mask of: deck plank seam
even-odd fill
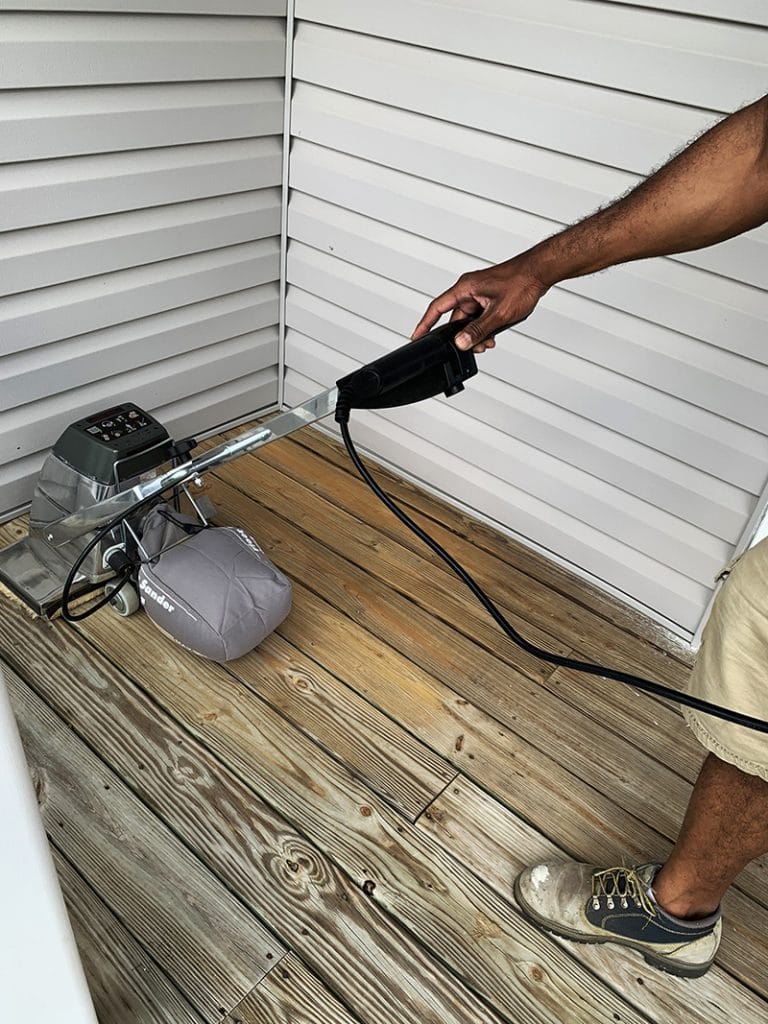
[[[466,632],[454,621],[447,618],[423,605],[405,590],[400,590],[371,573],[363,566],[334,552],[333,558],[348,565],[358,572],[367,575],[379,585],[390,589],[405,601],[409,602],[423,614],[429,616],[478,646],[487,654],[501,662],[506,668],[510,668],[524,676],[532,683],[537,684],[551,674],[548,668],[546,673],[539,672],[534,676],[524,668],[516,665],[502,655],[499,648],[490,646],[470,633]],[[266,511],[271,511],[252,494],[214,472],[214,475],[221,486],[236,492],[243,498]],[[300,526],[278,513],[272,513],[278,518],[294,529],[298,530],[313,543],[320,544],[319,540]],[[327,602],[327,596],[306,581],[301,581],[301,585],[319,598]],[[349,619],[348,614],[341,609],[336,610]],[[507,639],[500,629],[497,635],[503,639]],[[554,666],[552,670],[557,671],[558,666]],[[563,644],[565,651],[570,650]]]
[[[623,609],[611,595],[600,593],[597,587],[569,572],[568,567],[559,567],[561,572],[573,576],[572,591],[542,578],[500,555],[492,545],[483,543],[482,532],[475,542],[485,552],[536,583],[545,586],[560,597],[638,640],[652,645],[658,652],[673,659],[685,668],[690,668],[692,657],[674,634],[667,634],[663,627],[637,612],[635,616]],[[470,519],[469,513],[455,508],[443,498],[427,492],[428,501],[444,504],[446,510],[444,519],[410,501],[407,495],[396,498],[409,510],[427,518],[437,526],[448,530],[460,539],[469,540],[468,535],[445,520],[454,515]],[[327,454],[317,450],[307,438],[298,436],[288,439],[288,443],[299,446],[316,457],[325,460],[355,479],[357,474],[347,465],[345,451],[334,435],[319,425],[312,429],[336,448],[337,459],[329,458]],[[594,592],[594,599],[598,604],[616,601],[616,614],[620,616],[621,622],[578,596],[579,588]],[[392,471],[371,459],[377,471],[398,489],[416,490],[407,480],[399,480]],[[511,542],[526,547],[522,541],[509,538]],[[533,556],[539,554],[533,549],[528,549]],[[478,527],[487,528],[485,524],[478,521]],[[638,624],[637,618],[644,620]],[[645,628],[645,633],[638,631]]]
[[[423,939],[411,928],[408,921],[381,902],[374,895],[374,900],[379,910],[390,922],[392,926],[400,930],[423,949],[432,960],[453,977],[463,986],[467,986],[468,980],[462,973],[457,966],[451,964],[442,952],[425,944]],[[495,1006],[490,998],[482,993],[470,982],[468,988],[469,992],[492,1012],[504,1019],[515,1021],[512,1017],[499,1006]],[[359,884],[332,856],[321,849],[322,855],[328,858],[342,876],[348,879],[353,887],[359,888]],[[248,790],[255,792],[247,779],[242,776],[235,766],[230,766],[228,770],[233,773]],[[276,814],[284,820],[292,821],[292,817],[281,810],[275,809]],[[121,670],[117,675],[125,677],[132,681],[138,686],[127,671]],[[455,858],[449,856],[449,861],[455,864],[461,873],[462,867]],[[446,853],[439,844],[435,844],[436,849]],[[182,724],[175,716],[171,716],[176,724]],[[311,840],[307,840],[308,845],[316,846]],[[494,893],[489,889],[493,902]],[[195,737],[196,743],[201,744],[200,740]],[[435,840],[429,840],[431,845]],[[292,825],[299,831],[298,826]],[[214,872],[217,878],[219,873]],[[268,802],[264,797],[259,797]]]
[[[24,684],[59,719],[99,762],[106,766],[111,774],[115,775],[126,788],[132,797],[157,819],[173,838],[180,843],[255,920],[285,950],[275,963],[281,962],[290,950],[285,941],[268,921],[249,905],[232,885],[195,848],[159,811],[141,792],[138,788],[113,765],[102,754],[64,713],[62,709],[51,702],[21,670],[23,666],[12,663],[9,659],[8,663]],[[75,625],[72,631],[85,643],[96,651],[110,666],[116,674],[121,675],[140,691],[143,697],[152,704],[154,712],[159,717],[170,718],[191,742],[198,743],[219,767],[229,771],[229,766],[187,729],[183,721],[172,716],[142,687],[140,682],[118,665]],[[102,900],[111,912],[127,930],[131,930],[114,907]],[[314,849],[316,845],[294,823],[290,823],[300,833],[302,840]],[[268,802],[261,794],[255,793],[258,798]],[[271,809],[284,818],[277,808]],[[134,935],[137,941],[143,948],[143,943]],[[62,851],[56,843],[57,850]]]
[[[199,1010],[195,1009],[186,996],[158,961],[152,952],[118,911],[107,903],[64,850],[60,844],[56,842],[55,834],[46,829],[46,836],[52,849],[78,878],[80,884],[90,891],[95,900],[99,901],[129,935],[157,971],[177,994],[179,999],[189,1007],[190,1013],[199,1018],[201,1024],[206,1020]],[[27,681],[23,680],[24,684],[35,692]],[[57,712],[51,705],[47,704],[50,709]],[[39,699],[45,700],[38,694]]]
[[[552,751],[546,748],[543,744],[531,741],[519,728],[514,727],[504,720],[498,719],[494,713],[486,710],[482,709],[487,715],[500,725],[513,732],[539,752],[550,758],[560,767],[571,774],[571,768],[565,755],[561,758],[552,755]],[[310,741],[321,750],[330,754],[331,757],[346,770],[350,771],[356,777],[370,790],[369,783],[363,778],[332,751],[328,751],[325,747],[313,740],[311,737],[307,736]],[[615,802],[615,798],[608,787],[601,788],[590,782],[581,779],[578,775],[573,775],[577,780],[586,784],[597,793],[609,800]],[[286,722],[290,728],[303,732],[300,728],[291,721],[279,708],[275,708],[271,703],[258,695],[254,693],[255,698],[263,702],[274,711],[276,711]],[[762,900],[751,893],[743,890],[741,886],[737,883],[733,886],[743,893],[747,898],[768,909],[768,898]],[[434,752],[440,756],[457,771],[466,771],[466,766],[463,768],[455,763],[450,755],[440,754],[439,750]],[[667,841],[674,841],[675,837],[668,835],[652,826],[648,825],[652,832],[658,835],[663,839]],[[398,814],[402,814],[401,810],[393,805],[392,801],[381,794],[377,793],[377,797],[387,804]],[[484,789],[487,789],[482,778],[473,773],[467,775],[470,778]],[[502,801],[512,812],[527,821],[528,820],[520,810],[512,805]],[[143,690],[139,681],[129,676],[148,698],[150,700],[155,703],[154,699],[151,694]],[[304,835],[299,822],[288,819],[291,825]],[[258,503],[252,496],[238,488],[232,488],[241,492],[250,500]],[[183,722],[180,722],[181,727],[194,739],[194,733],[186,729]],[[642,824],[642,819],[630,811],[628,813],[635,819]],[[497,799],[500,799],[498,794],[493,793],[490,789],[486,791]],[[119,666],[114,666],[118,671],[125,671]],[[274,806],[273,809],[282,815],[282,812]],[[95,650],[100,650],[96,644],[92,644]],[[400,722],[399,724],[406,728],[408,724]],[[217,756],[215,759],[226,766],[226,762],[221,762]],[[530,681],[536,685],[539,685],[535,679]],[[657,763],[662,764],[657,758],[652,759]],[[262,922],[268,929],[269,927],[268,922]],[[566,707],[570,706],[567,701],[563,701]],[[622,735],[614,730],[610,730],[617,735]],[[408,820],[408,815],[403,815],[404,819]],[[113,666],[114,663],[105,655]],[[83,637],[89,642],[88,637]],[[322,594],[317,595],[322,598]],[[80,629],[76,631],[80,634]],[[458,692],[456,696],[461,696]],[[370,792],[375,792],[372,788]],[[225,884],[227,883],[220,879]],[[643,749],[639,747],[636,749]]]
[[[439,799],[446,793],[449,788],[462,778],[463,773],[460,768],[454,765],[455,773],[453,777],[441,788],[439,792],[435,793],[414,818],[410,819],[412,825],[418,825],[420,820]]]
[[[360,769],[350,764],[332,748],[313,736],[310,731],[291,719],[286,711],[263,696],[246,680],[231,670],[225,663],[222,667],[233,680],[244,687],[254,698],[268,707],[284,721],[290,729],[294,730],[303,736],[311,743],[347,771],[395,812],[406,820],[413,821],[411,814],[398,804],[392,795],[380,791],[373,786],[370,779],[365,777]],[[419,742],[441,760],[448,769],[456,771],[456,767],[450,760],[423,741],[405,725],[353,689],[341,678],[334,676],[342,685],[356,693],[361,699],[366,701],[374,710],[405,731],[415,740]],[[333,676],[334,674],[309,654],[304,656]],[[450,785],[450,779],[445,785]],[[279,628],[276,632],[281,635]],[[442,786],[441,791],[446,787]]]

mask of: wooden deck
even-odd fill
[[[220,522],[247,527],[296,584],[292,616],[257,651],[225,667],[195,658],[168,640],[141,613],[125,621],[104,610],[78,627],[35,621],[14,602],[0,598],[0,653],[93,996],[103,1024],[278,1024],[498,1024],[502,1022],[758,1022],[768,1015],[768,875],[765,861],[751,864],[727,897],[724,940],[716,966],[698,982],[675,979],[648,968],[638,954],[555,941],[531,928],[516,912],[510,882],[524,864],[556,854],[611,864],[665,857],[703,756],[676,710],[626,688],[544,665],[509,645],[470,596],[366,490],[337,446],[310,429],[208,477]],[[684,657],[636,616],[542,559],[402,482],[382,474],[385,484],[474,574],[527,636],[553,650],[608,662],[680,686],[689,672]],[[0,529],[2,545],[24,532],[18,521]]]

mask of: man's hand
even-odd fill
[[[550,286],[632,260],[700,249],[768,222],[768,95],[761,99],[726,117],[621,199],[510,260],[487,269],[462,275],[452,287],[431,302],[413,334],[415,340],[427,332],[444,313],[452,311],[452,318],[475,317],[457,336],[457,347],[481,352],[495,345],[495,333],[527,318]]]
[[[534,272],[529,255],[525,253],[501,264],[462,275],[452,287],[437,297],[430,303],[412,335],[415,340],[427,333],[444,313],[452,311],[451,320],[469,316],[475,318],[456,337],[457,348],[466,350],[471,348],[478,353],[494,347],[496,333],[526,319],[548,287]]]

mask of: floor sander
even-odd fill
[[[78,621],[108,603],[118,614],[128,616],[143,606],[154,623],[193,652],[221,661],[232,660],[258,644],[281,621],[290,608],[290,584],[243,529],[210,527],[213,510],[196,488],[205,473],[334,413],[343,419],[352,407],[379,408],[406,404],[441,393],[454,395],[477,370],[474,354],[459,351],[453,342],[457,324],[440,327],[419,342],[407,344],[338,381],[335,387],[195,457],[195,439],[173,440],[159,421],[129,401],[80,419],[67,427],[44,462],[31,502],[28,536],[0,552],[0,582],[37,615]],[[82,609],[83,599],[103,588],[104,597]],[[192,515],[181,512],[182,495]]]
[[[282,621],[290,608],[290,583],[245,530],[211,526],[212,507],[195,491],[205,473],[333,414],[351,460],[365,482],[394,515],[442,559],[478,599],[509,639],[533,656],[552,664],[611,679],[766,734],[767,722],[631,674],[547,652],[518,633],[469,573],[382,490],[358,455],[349,432],[350,410],[395,408],[442,394],[455,396],[478,370],[473,352],[458,350],[453,339],[467,321],[456,319],[339,379],[335,386],[194,458],[195,439],[173,440],[158,421],[129,401],[86,417],[67,427],[42,466],[31,505],[28,536],[0,552],[0,583],[39,616],[77,621],[108,604],[120,615],[129,615],[142,606],[158,627],[192,652],[224,663],[251,650]],[[82,610],[81,602],[98,589],[105,593]],[[181,511],[180,497],[185,496],[191,513]]]

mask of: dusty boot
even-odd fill
[[[660,868],[659,864],[601,869],[595,866],[571,861],[562,863],[544,863],[525,869],[515,881],[514,889],[521,913],[539,928],[569,939],[589,943],[612,942],[639,950],[649,964],[673,974],[686,977],[699,977],[709,969],[719,945],[722,925],[720,911],[701,920],[682,920],[667,914],[656,902],[652,889],[653,879]]]

